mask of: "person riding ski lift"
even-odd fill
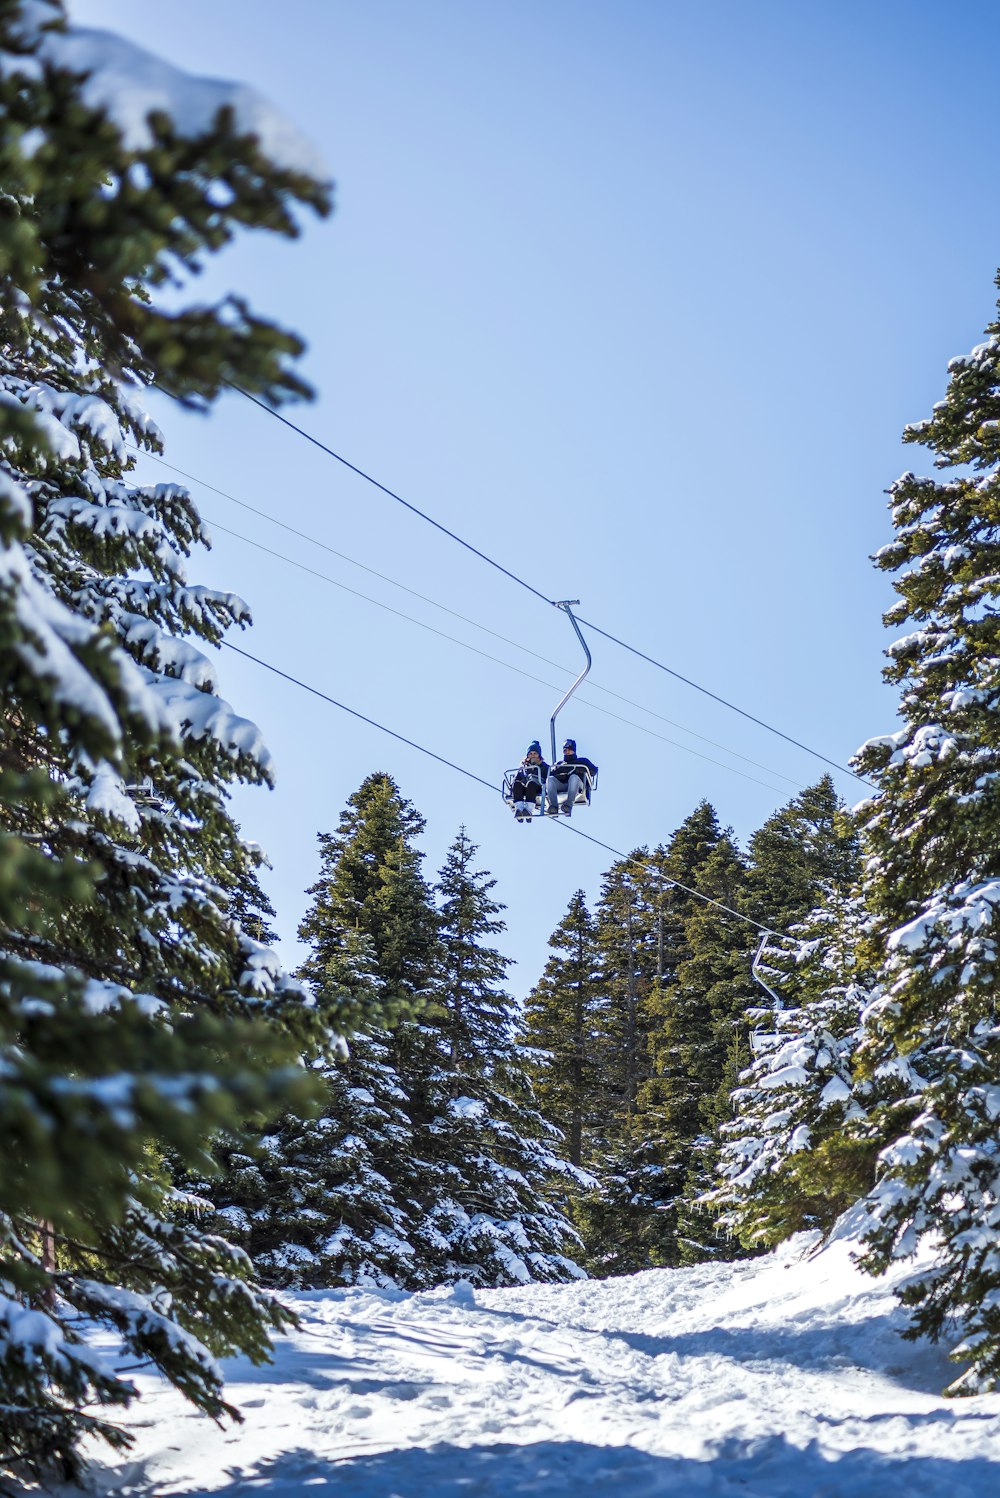
[[[512,784],[511,797],[516,821],[530,822],[541,799],[550,768],[542,757],[540,742],[536,740],[530,743]]]
[[[568,817],[578,799],[588,802],[592,783],[597,774],[597,766],[588,759],[577,755],[575,739],[567,738],[563,744],[562,759],[550,769],[546,783],[546,814],[554,816],[560,813]],[[559,794],[564,792],[564,800],[560,808]]]

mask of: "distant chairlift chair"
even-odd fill
[[[557,763],[556,744],[556,719],[559,713],[574,694],[590,671],[592,662],[591,654],[572,612],[572,605],[579,605],[579,600],[563,600],[553,605],[565,612],[585,653],[586,661],[584,668],[561,699],[552,713],[550,721],[551,759],[552,766]],[[584,788],[577,796],[575,805],[589,806],[598,778],[581,766],[576,771],[584,781]],[[502,791],[503,798],[507,805],[513,809],[513,784],[516,777],[524,772],[519,767],[505,772]],[[541,796],[535,804],[534,816],[543,815],[546,809],[546,791],[543,783]],[[565,802],[565,792],[559,796],[560,803]]]

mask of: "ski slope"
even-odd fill
[[[938,1392],[957,1371],[939,1348],[900,1339],[905,1320],[886,1282],[874,1282],[854,1269],[847,1241],[821,1248],[805,1234],[762,1261],[647,1272],[611,1281],[475,1292],[465,1285],[412,1295],[354,1290],[297,1295],[302,1328],[279,1342],[274,1365],[258,1370],[237,1359],[229,1367],[228,1397],[243,1410],[245,1424],[219,1429],[151,1380],[128,1419],[137,1439],[131,1458],[93,1473],[97,1492],[119,1495],[303,1498],[329,1490],[342,1498],[583,1498],[587,1495],[717,1495],[721,1498],[991,1498],[1000,1488],[1000,1393],[952,1402]]]

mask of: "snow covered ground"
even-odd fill
[[[94,1473],[97,1491],[117,1495],[305,1498],[329,1488],[345,1498],[576,1498],[604,1494],[786,1498],[986,1498],[1000,1492],[1000,1394],[950,1402],[938,1392],[956,1373],[942,1351],[898,1336],[905,1321],[886,1282],[874,1282],[853,1269],[847,1243],[834,1243],[812,1257],[813,1241],[803,1236],[770,1257],[749,1263],[654,1271],[612,1281],[476,1292],[465,1286],[413,1295],[355,1290],[299,1295],[302,1329],[280,1341],[274,1366],[256,1370],[240,1360],[230,1364],[227,1395],[245,1414],[245,1424],[220,1430],[150,1380],[129,1420],[138,1440],[130,1460]]]

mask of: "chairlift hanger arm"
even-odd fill
[[[760,967],[764,958],[769,940],[774,933],[765,930],[761,936],[753,960],[751,968],[751,977],[768,993],[778,1010],[782,1008],[782,1002],[779,996],[761,975]]]
[[[554,601],[554,606],[564,611],[568,617],[586,657],[586,665],[561,699],[552,713],[550,721],[550,729],[552,764],[557,763],[558,758],[556,750],[556,732],[555,725],[557,716],[589,673],[592,663],[591,654],[572,611],[572,605],[579,605],[579,600]]]

